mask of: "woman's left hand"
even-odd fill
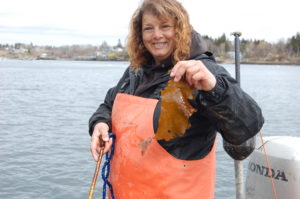
[[[215,77],[206,67],[200,60],[188,60],[186,61],[179,61],[173,68],[170,75],[172,77],[174,77],[174,81],[179,81],[183,78],[185,78],[189,85],[198,90],[210,91],[215,87],[216,83],[216,79]]]

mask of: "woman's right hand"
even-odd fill
[[[100,143],[103,142],[104,142],[104,153],[108,152],[111,148],[112,144],[112,138],[109,138],[108,132],[109,130],[109,126],[105,123],[101,122],[97,124],[96,124],[91,138],[91,142],[90,149],[93,157],[95,161],[98,161],[98,159],[100,152]]]

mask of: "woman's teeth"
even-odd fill
[[[166,42],[161,42],[163,43],[155,43],[152,45],[156,48],[161,48],[165,46],[166,44]]]

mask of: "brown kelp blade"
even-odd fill
[[[196,98],[195,97],[191,88],[186,82],[182,81],[176,82],[173,80],[169,80],[168,85],[165,89],[161,91],[161,100],[162,98],[161,107],[161,111],[159,120],[159,124],[158,128],[156,132],[155,139],[160,140],[165,140],[167,141],[171,139],[179,136],[183,136],[185,132],[190,126],[189,117],[197,110],[191,106],[188,100],[192,100]]]

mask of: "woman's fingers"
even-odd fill
[[[195,73],[200,72],[201,72],[201,66],[202,62],[200,61],[192,60],[188,60],[190,61],[181,61],[176,64],[175,65],[172,70],[170,76],[173,77],[174,77],[174,81],[180,81],[185,74],[185,79],[190,83],[192,82],[192,78]]]
[[[101,134],[102,140],[104,143],[104,153],[108,152],[111,148],[112,144],[112,138],[109,138],[109,134],[108,131],[103,131]]]
[[[102,131],[101,134],[102,139],[104,142],[108,142],[109,140],[109,138],[108,131]]]
[[[101,143],[100,139],[93,139],[91,143],[91,152],[94,160],[97,161],[98,161],[98,159],[100,152],[102,149],[102,147],[100,147],[100,141]],[[106,153],[110,151],[112,146],[112,142],[113,142],[112,138],[110,138],[109,141],[105,142],[103,140],[104,144],[104,153]]]
[[[174,81],[180,81],[183,75],[185,74],[187,67],[191,65],[188,61],[181,61],[176,64],[175,65],[172,70],[170,76],[173,77],[174,77]]]
[[[185,77],[185,79],[188,83],[191,86],[195,88],[195,89],[208,91],[213,89],[216,83],[216,79],[214,75],[210,72],[202,62],[198,60],[190,60],[188,61],[181,61],[176,64],[173,68],[171,72],[170,76],[174,78],[174,81],[178,81]]]
[[[201,73],[200,68],[195,65],[188,67],[186,71],[185,77],[190,86],[194,85],[194,81],[196,80],[195,78],[195,74]]]
[[[93,135],[92,133],[91,144],[90,149],[93,157],[95,161],[98,161],[98,157],[101,149],[101,147],[104,147],[104,153],[108,152],[110,150],[112,143],[112,139],[109,139],[108,131],[109,129],[108,125],[104,123],[98,123],[94,128]],[[104,144],[104,146],[99,146],[103,144]]]
[[[113,142],[112,138],[109,138],[109,141],[105,142],[104,153],[106,153],[110,151],[112,146],[112,142]]]
[[[98,136],[98,138],[94,137],[94,138],[92,137],[90,149],[93,157],[95,161],[98,161],[99,152],[100,148],[100,140]]]
[[[214,87],[214,85],[212,84],[208,86],[208,81],[205,77],[206,74],[204,73],[196,73],[195,75],[194,73],[193,79],[193,83],[194,87],[198,90],[203,90],[208,91],[213,89]],[[213,77],[214,79],[214,76]]]

